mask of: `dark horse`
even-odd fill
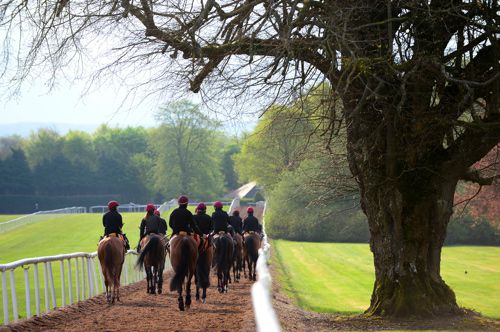
[[[124,240],[116,236],[116,233],[112,233],[100,241],[98,245],[98,250],[97,250],[102,272],[105,280],[106,292],[106,297],[108,304],[113,304],[115,300],[120,301],[119,296],[120,278],[126,250]]]
[[[212,263],[213,257],[213,247],[212,240],[211,236],[206,238],[203,246],[200,250],[196,266],[195,280],[196,286],[196,300],[200,300],[200,288],[203,290],[201,298],[202,299],[202,303],[206,303],[206,290],[210,285],[209,277],[210,273],[210,268]]]
[[[234,236],[235,248],[233,256],[233,275],[235,282],[239,282],[242,269],[243,252],[243,240],[242,236],[238,233],[237,234],[236,232]]]
[[[248,265],[249,273],[249,280],[256,280],[256,264],[258,257],[258,250],[260,247],[260,238],[258,234],[253,232],[244,234],[244,262],[243,264],[244,276],[247,277],[245,267],[245,260]]]
[[[197,258],[198,258],[197,244],[193,237],[182,233],[178,235],[174,235],[170,241],[170,258],[172,267],[174,271],[174,275],[170,282],[170,291],[178,290],[178,301],[179,309],[183,312],[185,308],[189,309],[191,302],[191,281],[195,271]],[[185,287],[186,295],[184,303],[182,295],[183,287]]]
[[[222,233],[217,235],[214,239],[215,249],[215,262],[217,270],[218,286],[218,290],[220,293],[227,292],[231,265],[232,265],[233,257],[234,246],[232,238],[226,233]]]
[[[165,260],[166,254],[164,237],[157,234],[150,234],[141,239],[141,248],[143,248],[137,260],[136,265],[140,269],[144,268],[146,272],[147,282],[147,293],[156,294],[156,289],[160,295],[162,293],[163,277],[163,272],[165,264]]]

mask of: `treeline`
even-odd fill
[[[43,210],[71,206],[101,205],[113,198],[125,203],[132,202],[143,203],[148,201],[161,202],[183,193],[195,199],[209,200],[219,197],[229,189],[234,189],[238,184],[231,156],[239,151],[236,140],[223,134],[217,123],[201,113],[197,105],[182,100],[165,106],[157,112],[159,126],[155,128],[130,127],[126,128],[113,128],[103,125],[91,134],[79,131],[71,131],[63,136],[50,129],[40,129],[25,139],[17,136],[0,138],[0,213],[32,213],[36,208]]]
[[[315,88],[306,99],[299,99],[294,103],[283,106],[276,105],[267,110],[260,120],[255,130],[244,138],[240,153],[235,156],[236,168],[242,182],[255,178],[265,189],[268,201],[268,211],[266,215],[267,231],[274,238],[297,240],[335,242],[368,242],[370,237],[367,220],[360,206],[358,188],[349,170],[345,146],[346,142],[345,125],[339,118],[335,138],[325,134],[332,129],[323,127],[324,119],[328,119],[323,102],[328,92],[329,86],[323,85]],[[473,214],[469,209],[459,210],[449,223],[446,244],[467,244],[500,245],[500,231],[494,224],[499,222],[485,212]],[[495,209],[496,201],[489,201],[490,209]],[[341,107],[340,103],[334,107]]]

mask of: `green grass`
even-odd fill
[[[22,216],[23,215],[8,215],[0,214],[0,223],[5,222],[10,220],[15,219]]]
[[[92,214],[70,214],[63,217],[51,218],[31,224],[22,226],[0,234],[0,264],[9,263],[20,259],[78,252],[96,252],[99,236],[103,234],[102,214],[98,213]],[[145,212],[139,213],[122,213],[124,225],[123,229],[130,241],[131,247],[136,247],[139,237],[139,226]],[[24,273],[22,268],[16,268],[15,273],[16,292],[20,318],[25,317]],[[59,263],[53,262],[53,269],[56,292],[56,305],[61,306],[61,280]],[[29,266],[29,271],[31,295],[31,312],[35,313],[34,292],[33,282],[34,278],[33,267]],[[39,265],[39,280],[41,287],[41,305],[42,313],[45,309],[43,283],[43,267]],[[10,321],[13,317],[12,312],[10,288],[10,275],[7,275]],[[0,286],[0,322],[3,322],[2,290]],[[171,211],[166,211],[162,215],[167,221]],[[18,216],[5,216],[5,220],[10,220]],[[73,281],[73,292],[76,300],[76,287]],[[208,207],[207,211],[211,214],[214,208]],[[66,280],[67,284],[67,262],[65,262]],[[194,207],[190,206],[190,210],[194,211]],[[132,271],[128,271],[131,276]],[[73,271],[73,280],[75,276]]]
[[[361,313],[368,307],[374,280],[373,258],[368,246],[363,244],[327,243],[310,243],[273,240],[273,262],[277,263],[278,277],[283,288],[287,294],[295,300],[298,305],[305,309],[319,312],[352,313]],[[500,318],[500,247],[486,247],[459,246],[443,248],[441,274],[446,283],[455,291],[459,305],[475,310],[488,317]]]

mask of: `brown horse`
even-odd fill
[[[164,236],[156,234],[150,234],[141,239],[141,252],[137,260],[136,265],[140,269],[144,268],[146,272],[147,282],[147,293],[156,294],[156,289],[160,295],[162,293],[163,277],[163,272],[165,264],[166,253]]]
[[[203,291],[201,297],[202,303],[206,303],[206,290],[210,285],[210,269],[212,264],[213,256],[213,240],[211,236],[204,238],[204,244],[199,253],[198,260],[197,260],[195,277],[196,291],[196,300],[199,301],[200,299],[200,287]]]
[[[258,257],[258,250],[260,247],[260,238],[258,234],[254,232],[244,233],[244,259],[243,266],[244,276],[247,277],[245,267],[245,260],[248,265],[249,272],[248,276],[249,280],[256,280],[256,264]]]
[[[195,271],[198,254],[197,244],[193,237],[181,232],[181,234],[173,236],[170,241],[170,258],[172,267],[174,271],[174,275],[171,280],[170,285],[170,291],[178,290],[178,303],[180,311],[184,311],[185,307],[189,309],[191,302],[191,281]],[[186,293],[185,304],[182,297],[183,285],[185,288]]]
[[[214,237],[215,251],[215,262],[217,271],[218,285],[218,291],[221,293],[225,292],[227,293],[231,267],[233,259],[234,244],[231,236],[222,232]]]
[[[239,282],[242,269],[242,265],[243,255],[242,251],[243,249],[243,240],[242,236],[238,233],[235,233],[233,239],[234,237],[235,245],[235,249],[233,257],[233,275],[235,282]]]
[[[115,235],[117,234],[113,233],[100,241],[98,245],[98,256],[105,281],[106,291],[106,297],[108,304],[113,304],[115,300],[120,301],[119,296],[120,278],[125,256],[125,250],[124,240],[123,240]]]

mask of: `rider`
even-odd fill
[[[193,231],[201,236],[204,235],[203,234],[198,227],[194,221],[192,213],[187,209],[188,203],[188,196],[181,195],[178,200],[179,207],[173,210],[170,216],[169,221],[169,225],[172,230],[172,236],[178,234],[182,231],[192,235]]]
[[[161,219],[161,214],[159,210],[155,210],[154,213],[154,215],[158,216],[160,220],[160,226],[158,232],[160,234],[164,236],[165,236],[167,231],[167,227],[166,220],[162,218]]]
[[[223,203],[217,200],[214,204],[215,211],[212,213],[212,217],[214,228],[214,232],[217,233],[221,231],[225,232],[226,234],[228,231],[229,221],[229,217],[227,213],[226,212],[222,210],[223,206]]]
[[[107,206],[108,206],[109,211],[103,215],[102,221],[104,228],[104,237],[108,236],[113,233],[117,235],[122,234],[124,238],[125,242],[125,246],[127,247],[127,251],[130,248],[126,236],[122,231],[123,223],[121,214],[118,212],[117,208],[120,204],[116,201],[113,200],[108,202]]]
[[[232,215],[229,220],[229,222],[235,232],[241,234],[243,233],[242,229],[242,225],[243,226],[241,217],[239,216],[239,212],[238,210],[234,210]]]
[[[261,228],[259,222],[257,218],[253,216],[254,211],[253,207],[248,207],[247,209],[247,213],[248,215],[243,222],[243,231],[245,232],[249,232],[254,231],[252,232],[260,233],[261,232]]]
[[[139,252],[140,248],[140,243],[143,238],[147,235],[151,233],[159,233],[161,229],[161,218],[153,213],[156,209],[155,204],[149,203],[146,207],[146,215],[142,220],[140,226],[140,232],[139,243],[137,247]]]
[[[212,218],[208,215],[206,213],[206,206],[203,202],[198,204],[196,209],[196,213],[194,216],[194,220],[196,224],[199,228],[203,234],[207,235],[211,233],[213,230],[213,223]]]

